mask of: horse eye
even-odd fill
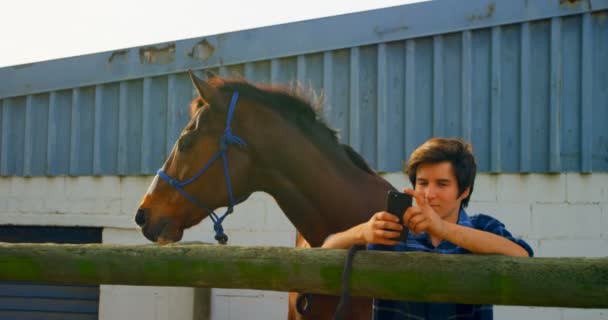
[[[190,148],[192,145],[194,141],[194,137],[190,134],[187,134],[179,138],[178,143],[178,151],[182,152]]]

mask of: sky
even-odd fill
[[[158,1],[114,0],[91,1],[81,0],[3,0],[2,5],[3,16],[0,20],[0,67],[29,63],[79,55],[159,43],[279,24],[400,5],[422,0],[303,0],[297,1],[237,0],[182,0]]]

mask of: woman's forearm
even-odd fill
[[[522,247],[516,243],[508,239],[492,233],[471,228],[458,225],[452,223],[446,222],[444,239],[450,242],[474,253],[487,254],[497,254],[509,256],[529,257],[528,252]]]
[[[342,232],[337,233],[332,235],[328,237],[322,245],[321,248],[345,249],[349,248],[354,245],[365,244],[365,240],[363,238],[361,234],[361,224],[353,227]]]

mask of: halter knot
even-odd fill
[[[172,187],[177,188],[181,187],[181,183],[177,180],[172,178],[165,174],[165,172],[161,169],[160,168],[157,172],[158,175],[164,180],[172,186]]]
[[[227,146],[231,144],[239,145],[242,146],[246,145],[245,141],[239,137],[233,134],[231,129],[229,126],[227,129],[226,127],[224,134],[221,139],[220,142],[220,146],[221,150],[226,150]]]
[[[168,182],[171,186],[176,187],[180,186],[180,182],[172,178],[171,177],[169,181],[168,179]]]
[[[218,241],[219,244],[226,244],[228,240],[228,236],[224,233],[223,225],[222,227],[221,221],[217,220],[219,221],[215,222],[213,227],[215,232],[215,240]]]

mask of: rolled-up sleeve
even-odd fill
[[[477,229],[493,233],[515,242],[527,251],[530,257],[533,257],[533,251],[529,244],[523,240],[518,238],[513,237],[511,233],[506,229],[505,225],[498,220],[490,216],[482,214],[478,214],[470,218],[472,223],[475,227]]]

